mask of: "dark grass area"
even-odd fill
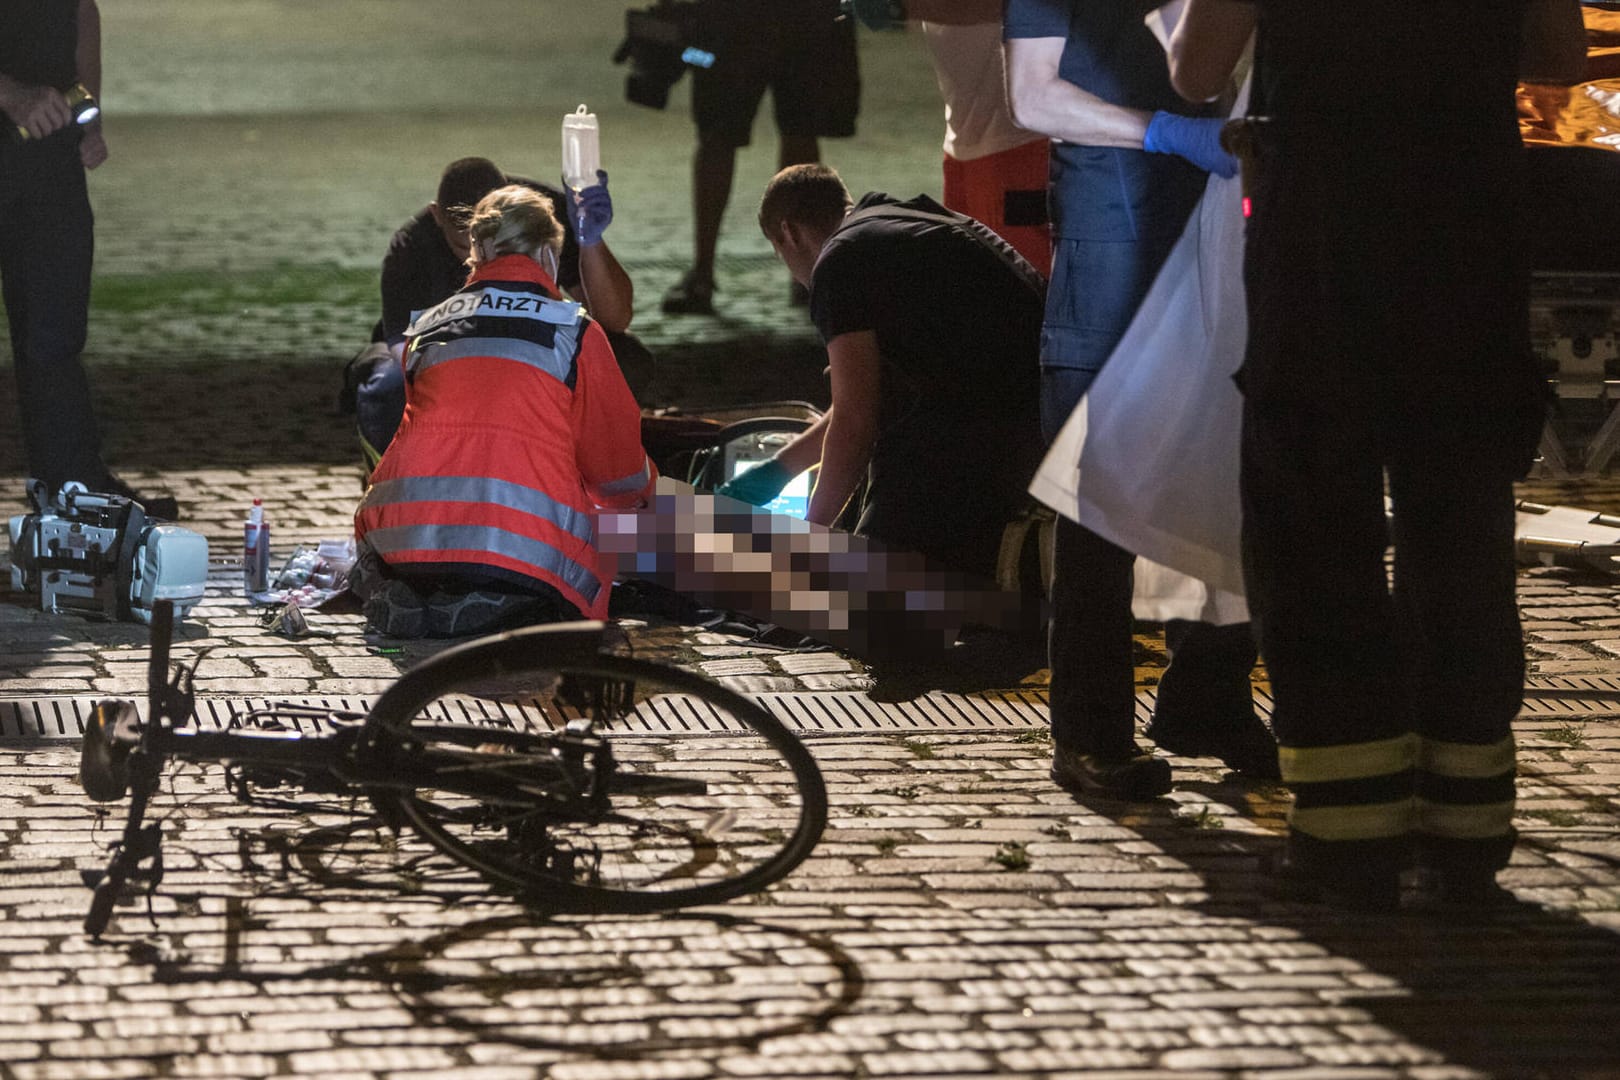
[[[293,464],[341,464],[360,460],[353,419],[336,411],[344,356],[312,357],[273,354],[225,360],[195,359],[181,365],[139,356],[90,366],[107,459],[117,468],[185,469]],[[744,338],[713,344],[674,346],[658,350],[656,377],[642,404],[690,410],[780,400],[803,400],[826,406],[825,354],[815,342],[778,338]],[[10,421],[15,415],[15,382],[10,366],[0,367],[0,416],[8,419],[0,445],[0,473],[22,472],[21,449]]]
[[[184,312],[189,317],[232,314],[247,308],[307,304],[351,305],[362,310],[377,306],[377,270],[318,264],[286,264],[225,274],[215,271],[168,271],[137,276],[117,274],[95,277],[91,305],[98,314],[139,314],[160,309]]]

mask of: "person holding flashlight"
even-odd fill
[[[85,173],[107,161],[108,151],[95,101],[101,82],[100,15],[95,0],[9,0],[0,7],[0,110],[6,125],[0,140],[0,287],[6,307],[28,473],[56,492],[66,481],[78,481],[93,491],[136,498],[151,516],[174,518],[178,508],[173,497],[144,498],[113,475],[104,463],[88,378],[80,359],[87,335],[93,252],[93,220]]]

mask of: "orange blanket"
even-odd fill
[[[1521,134],[1528,145],[1586,146],[1620,152],[1620,11],[1583,5],[1588,47],[1587,80],[1571,87],[1521,83],[1517,94]]]

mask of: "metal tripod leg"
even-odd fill
[[[1607,417],[1588,446],[1585,458],[1585,470],[1590,473],[1598,473],[1604,471],[1616,453],[1620,451],[1620,405],[1611,405]]]
[[[1555,431],[1553,422],[1549,420],[1544,427],[1539,448],[1542,468],[1549,479],[1567,479],[1572,474],[1569,462],[1561,441]]]

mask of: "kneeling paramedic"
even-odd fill
[[[404,637],[480,633],[524,623],[606,617],[611,580],[600,569],[596,543],[596,509],[640,505],[650,493],[656,473],[639,440],[639,411],[601,328],[574,303],[560,299],[554,277],[563,231],[545,197],[523,186],[497,188],[478,203],[469,222],[471,275],[464,289],[420,315],[409,328],[405,362],[407,402],[403,419],[355,516],[361,555],[357,585],[369,623],[383,632]]]
[[[758,212],[761,228],[797,282],[809,288],[811,316],[828,349],[832,404],[825,416],[771,459],[721,488],[719,492],[756,503],[768,501],[794,476],[820,462],[807,518],[831,526],[865,480],[855,531],[891,547],[919,552],[951,570],[994,577],[1005,527],[1028,507],[1027,486],[1040,457],[1037,360],[1045,284],[1039,272],[985,226],[921,196],[904,202],[871,192],[855,204],[835,170],[814,164],[784,168],[768,186]]]

